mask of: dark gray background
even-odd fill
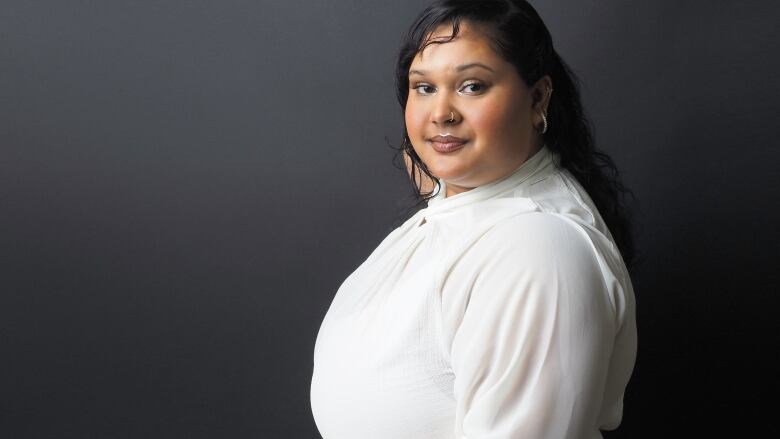
[[[318,438],[308,403],[313,347],[319,324],[338,286],[388,233],[411,198],[405,175],[393,166],[387,140],[398,145],[402,116],[394,95],[393,66],[400,37],[425,1],[258,2],[254,1],[1,1],[0,15],[0,436],[11,438]],[[560,52],[584,81],[583,96],[601,147],[612,155],[641,204],[638,244],[643,260],[633,278],[638,300],[639,356],[627,393],[623,425],[613,437],[679,437],[713,427],[721,431],[778,430],[770,416],[775,369],[778,219],[778,7],[768,1],[555,1],[535,2]]]

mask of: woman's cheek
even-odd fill
[[[410,138],[414,139],[421,135],[421,129],[423,125],[423,120],[424,116],[420,110],[413,104],[408,104],[406,108],[405,115],[405,121],[408,133]]]
[[[406,130],[411,143],[412,148],[422,159],[421,152],[422,144],[420,138],[421,136],[419,118],[419,113],[412,104],[407,104],[404,115]]]
[[[497,133],[502,133],[501,128],[504,123],[505,117],[505,107],[498,105],[483,105],[470,112],[470,128],[477,136],[486,141],[492,137]]]

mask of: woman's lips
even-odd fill
[[[466,142],[440,142],[432,141],[431,143],[434,150],[441,153],[446,153],[454,151],[461,148]]]
[[[461,148],[466,144],[467,140],[452,136],[437,136],[430,139],[431,145],[437,152],[450,152],[455,151]]]

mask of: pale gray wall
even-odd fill
[[[390,230],[410,192],[402,172],[393,167],[385,136],[397,145],[401,118],[393,87],[394,60],[401,35],[425,3],[420,1],[251,2],[247,1],[4,1],[0,10],[0,436],[18,438],[292,438],[317,436],[309,405],[311,359],[316,331],[337,287]],[[639,358],[626,400],[625,421],[617,437],[676,437],[672,424],[700,428],[705,421],[749,428],[765,421],[758,402],[767,395],[764,375],[775,370],[768,363],[770,315],[777,287],[778,87],[777,6],[772,2],[702,1],[554,1],[535,1],[559,51],[584,81],[583,97],[601,146],[613,156],[643,206],[637,246],[644,256],[634,281],[639,299]]]

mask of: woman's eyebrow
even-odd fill
[[[463,64],[455,68],[455,72],[460,72],[471,68],[478,67],[483,68],[491,72],[495,72],[491,67],[481,63],[475,62],[473,63]],[[427,71],[414,69],[409,71],[409,76],[415,75],[424,76],[427,74]]]

